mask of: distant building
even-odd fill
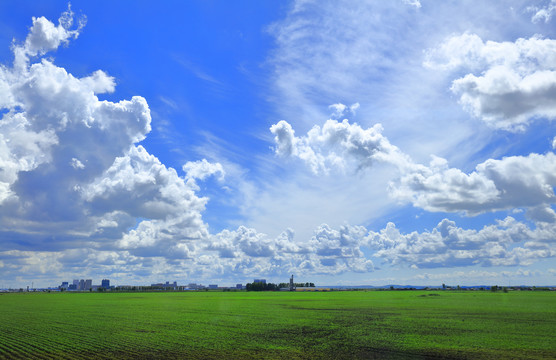
[[[85,288],[85,282],[82,278],[80,281],[79,279],[78,288],[77,290],[84,290]]]
[[[62,282],[62,285],[61,283],[60,289],[62,289],[67,290],[69,287],[69,283],[67,282]]]
[[[155,283],[151,284],[151,287],[162,288],[166,289],[170,288],[177,289],[177,283],[175,280],[172,284],[168,281],[164,282],[166,283]]]
[[[243,287],[242,284],[236,284],[236,289],[240,289],[240,291]]]
[[[294,281],[294,275],[292,274],[290,279],[289,288],[290,291],[294,291],[295,290]]]
[[[259,283],[266,284],[266,279],[254,279],[253,283]]]
[[[208,288],[211,289],[218,289],[218,285],[212,284],[213,285],[208,285]]]
[[[84,286],[83,290],[87,291],[92,289],[92,279],[87,279],[86,281],[85,279]]]
[[[101,282],[101,287],[105,289],[110,289],[110,280],[108,279],[103,279]]]

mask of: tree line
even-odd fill
[[[247,283],[245,287],[247,291],[277,291],[280,289],[279,285],[272,283],[255,282],[253,283]]]
[[[255,283],[247,283],[245,287],[247,291],[277,291],[281,288],[289,288],[289,283],[278,283],[280,284],[268,283],[257,282]],[[304,283],[294,283],[294,287],[315,287],[315,284],[311,282]]]

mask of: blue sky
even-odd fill
[[[75,278],[110,279],[119,285],[167,281],[233,284],[263,277],[275,282],[286,281],[292,273],[300,280],[325,285],[443,284],[556,284],[556,220],[554,187],[556,183],[556,66],[555,1],[398,1],[299,1],[85,2],[48,1],[39,3],[4,1],[0,4],[0,246],[0,287],[27,285],[50,286]]]

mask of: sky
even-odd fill
[[[0,287],[53,286],[72,279],[91,278],[96,285],[104,277],[121,286],[169,281],[227,286],[263,278],[273,282],[287,282],[292,273],[297,281],[326,285],[556,285],[556,41],[556,0],[484,2],[480,0],[306,1],[72,1],[27,2],[7,0],[0,2]]]

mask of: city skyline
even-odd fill
[[[135,285],[171,279],[230,285],[262,277],[275,284],[293,274],[324,285],[449,284],[556,285],[556,122],[556,0],[486,2],[478,1],[302,1],[270,2],[179,1],[123,3],[54,1],[35,3],[6,0],[0,3],[0,277],[4,287],[49,286],[62,278],[107,278],[115,283]]]

